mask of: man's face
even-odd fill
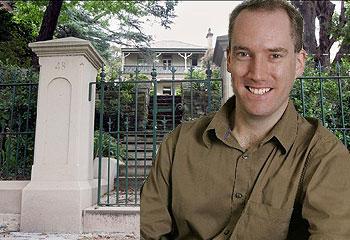
[[[299,53],[295,53],[294,40],[291,35],[291,25],[287,14],[284,10],[268,11],[259,10],[255,11],[243,10],[238,16],[235,21],[231,45],[231,49],[228,52],[227,68],[231,75],[233,90],[236,96],[236,109],[241,113],[248,117],[254,118],[269,117],[273,115],[278,115],[283,113],[288,103],[289,95],[295,78],[301,75],[304,69],[305,53],[303,50]]]

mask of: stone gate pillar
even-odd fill
[[[101,67],[103,60],[89,42],[85,40],[70,37],[68,38],[33,43],[28,44],[39,57],[40,69],[39,88],[37,106],[37,118],[35,138],[34,161],[32,168],[31,182],[25,187],[22,193],[21,231],[30,232],[82,232],[82,209],[92,205],[93,135],[95,97],[93,88],[92,101],[88,102],[89,83],[96,80],[97,70]]]

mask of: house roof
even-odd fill
[[[192,44],[186,43],[181,41],[169,40],[165,40],[163,41],[159,41],[151,43],[151,48],[177,48],[175,49],[182,48],[188,48],[192,49],[195,48],[202,49],[206,49],[205,47]]]
[[[188,52],[201,53],[205,53],[207,49],[206,47],[196,45],[174,40],[163,40],[165,41],[160,41],[154,42],[150,44],[150,48],[146,49],[136,48],[121,48],[122,52],[137,52],[150,50],[154,52],[164,52],[168,53],[175,52]]]
[[[224,53],[226,50],[228,46],[229,41],[228,36],[228,35],[217,36],[214,52],[213,57],[213,61],[216,65],[220,67],[222,62],[223,56],[224,58]]]

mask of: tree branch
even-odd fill
[[[350,53],[350,44],[349,44],[344,41],[343,41],[338,52],[337,53],[333,61],[333,63],[339,62],[343,56],[349,55]]]
[[[344,1],[341,1],[341,9],[339,17],[339,27],[342,28],[346,25],[347,21],[346,10],[345,6]]]
[[[37,36],[37,41],[42,41],[49,40],[53,39],[53,35],[56,28],[61,9],[63,2],[63,0],[50,0],[46,9],[42,22],[38,37]]]

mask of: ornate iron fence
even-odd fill
[[[179,123],[197,118],[211,111],[215,111],[221,106],[222,86],[222,79],[212,79],[210,70],[206,79],[189,79],[179,81],[175,79],[174,69],[172,69],[172,78],[168,80],[157,80],[157,73],[154,69],[151,73],[151,81],[137,80],[137,72],[135,81],[121,81],[121,79],[106,82],[104,74],[101,75],[101,81],[95,82],[97,88],[95,130],[95,142],[94,155],[97,159],[99,167],[98,175],[99,179],[99,205],[139,205],[139,189],[148,172],[156,153],[157,148],[164,135],[176,127]],[[34,150],[34,139],[38,74],[27,70],[11,70],[0,67],[0,180],[30,179],[30,174]],[[296,80],[291,96],[299,112],[306,117],[316,117],[327,127],[350,149],[350,77],[345,75],[339,67],[333,74],[326,73],[319,68],[309,77],[302,77]],[[158,84],[166,83],[171,85],[171,94],[166,96],[157,95]],[[101,193],[108,191],[105,195]]]
[[[203,80],[196,79],[176,80],[174,72],[171,80],[157,80],[157,72],[155,67],[151,73],[152,81],[118,81],[105,82],[103,72],[101,76],[102,81],[93,84],[97,84],[97,105],[99,109],[97,113],[99,130],[98,149],[102,149],[100,142],[109,150],[105,152],[101,151],[97,153],[100,165],[99,176],[99,205],[139,205],[139,190],[143,181],[147,176],[158,147],[164,135],[176,127],[179,123],[197,118],[211,111],[215,111],[221,106],[222,86],[222,79],[212,79],[210,69],[207,70],[207,78]],[[291,94],[297,109],[303,116],[319,118],[325,126],[329,128],[343,141],[345,145],[349,146],[350,92],[350,77],[340,75],[340,70],[333,76],[327,76],[321,71],[317,71],[318,76],[308,77],[302,77],[297,79]],[[103,178],[102,173],[107,165],[108,171],[115,167],[115,178],[107,187],[107,194],[103,196],[101,182]],[[171,83],[171,94],[167,96],[157,94],[157,86],[163,83]],[[110,151],[112,144],[115,151]],[[136,69],[135,76],[139,71]]]
[[[291,93],[291,97],[294,101],[294,103],[299,113],[305,117],[313,117],[319,119],[326,128],[330,129],[350,150],[350,76],[341,76],[342,72],[338,63],[333,76],[328,73],[323,71],[320,65],[316,68],[314,76],[305,76],[297,79]],[[343,71],[343,73],[349,69]]]
[[[186,69],[184,65],[178,66],[177,65],[171,66],[161,65],[163,66],[156,66],[138,65],[124,65],[123,68],[123,73],[135,73],[135,71],[139,71],[141,73],[146,73],[150,74],[152,72],[153,68],[155,68],[157,73],[166,73],[171,74],[171,69],[173,68],[177,70],[177,73],[184,73],[184,72]]]
[[[218,110],[222,102],[222,79],[211,79],[212,69],[207,69],[207,79],[191,79],[179,80],[175,79],[175,68],[171,69],[172,78],[168,80],[158,80],[156,68],[151,73],[151,79],[147,81],[143,80],[127,81],[118,80],[106,82],[104,73],[101,74],[101,81],[93,83],[97,85],[96,111],[96,118],[95,125],[98,129],[99,135],[96,141],[98,152],[94,152],[99,162],[98,205],[111,205],[118,206],[139,205],[139,191],[144,179],[147,177],[157,150],[164,136],[182,122],[194,119],[213,111]],[[171,86],[171,91],[169,95],[159,95],[157,90],[160,84],[166,84]],[[101,195],[105,187],[107,188],[107,195]],[[105,179],[108,186],[102,185]],[[189,76],[194,71],[190,68]],[[138,70],[135,74],[137,77]]]
[[[13,68],[5,68],[0,66],[0,180],[29,180],[31,175],[31,168],[33,160],[34,150],[34,137],[36,114],[36,107],[38,80],[38,74],[32,70]]]

